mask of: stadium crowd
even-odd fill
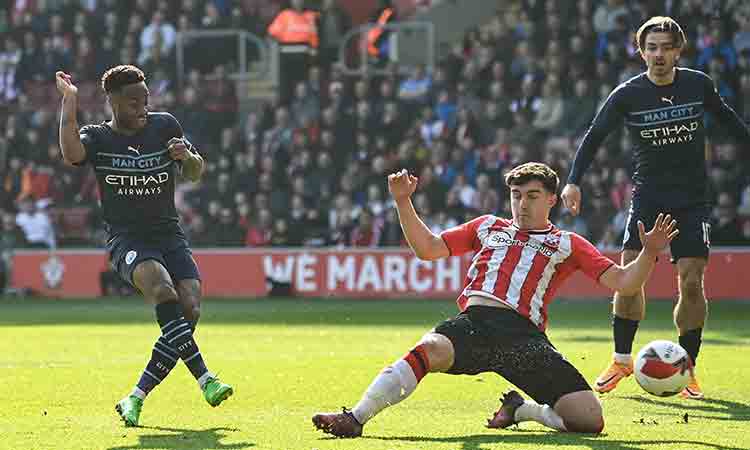
[[[198,42],[186,43],[191,62],[185,86],[176,88],[175,34],[184,30],[241,28],[263,36],[282,5],[271,0],[138,0],[132,3],[112,0],[17,0],[0,13],[0,194],[3,233],[0,252],[21,246],[100,245],[103,234],[98,214],[96,181],[92,170],[67,167],[62,163],[57,141],[59,99],[53,80],[56,69],[70,72],[79,86],[81,125],[110,118],[97,79],[107,67],[123,63],[138,64],[147,74],[153,110],[171,111],[207,159],[207,171],[201,184],[180,184],[176,202],[193,246],[401,246],[402,237],[395,211],[389,204],[385,175],[396,169],[407,168],[421,179],[414,205],[432,230],[439,231],[482,213],[510,214],[502,173],[523,161],[540,160],[556,169],[564,182],[576,146],[606,95],[619,83],[644,70],[632,38],[635,30],[649,16],[658,14],[674,16],[689,36],[679,64],[709,72],[723,98],[750,121],[750,3],[741,1],[706,2],[700,1],[555,0],[498,2],[498,14],[445,50],[433,72],[414,66],[405,77],[392,63],[385,63],[390,75],[355,78],[344,75],[338,62],[326,59],[322,51],[286,100],[277,95],[257,110],[241,114],[235,85],[227,76],[235,67],[216,63],[229,57]],[[621,132],[608,139],[584,181],[583,215],[574,218],[557,207],[553,217],[560,228],[576,231],[606,249],[620,246],[630,200],[631,153],[627,135]],[[709,120],[711,138],[709,171],[714,187],[713,245],[750,245],[750,170],[745,145],[724,138],[725,133]],[[327,45],[335,47],[352,22],[333,0],[312,4],[319,11],[318,32],[327,34]]]

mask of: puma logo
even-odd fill
[[[668,103],[672,106],[674,106],[673,103],[674,96],[670,96],[672,97],[661,97],[661,100]]]
[[[137,148],[131,147],[133,146],[128,146],[127,148],[128,150],[133,152],[137,155],[140,156],[140,150]]]

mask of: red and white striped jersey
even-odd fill
[[[531,321],[542,331],[546,329],[548,318],[548,306],[562,282],[578,269],[596,281],[614,262],[600,253],[596,247],[584,238],[574,233],[561,230],[552,225],[543,230],[521,230],[510,220],[490,215],[484,215],[443,232],[441,236],[452,255],[460,255],[471,251],[475,253],[464,283],[464,288],[457,302],[461,312],[465,309],[469,297],[473,295],[483,296],[503,302]]]

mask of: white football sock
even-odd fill
[[[540,423],[550,428],[560,431],[567,431],[563,420],[556,412],[553,408],[548,405],[542,405],[530,400],[525,400],[524,404],[517,408],[514,415],[515,422],[533,421]]]
[[[146,399],[147,393],[142,390],[138,387],[136,386],[130,394],[132,396],[134,396],[142,400]]]
[[[201,389],[203,389],[205,385],[211,378],[215,378],[215,375],[210,372],[211,371],[206,371],[203,375],[198,378],[197,381]]]
[[[352,410],[354,416],[360,424],[364,424],[370,419],[384,409],[401,401],[410,395],[415,389],[418,382],[414,373],[407,361],[401,359],[381,371],[368,388],[361,399]]]
[[[629,354],[615,353],[617,352],[613,353],[613,357],[616,362],[623,365],[628,365],[632,362],[632,358],[631,354]]]

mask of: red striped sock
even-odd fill
[[[418,345],[407,353],[403,358],[410,366],[418,383],[429,371],[429,360],[423,345]]]

